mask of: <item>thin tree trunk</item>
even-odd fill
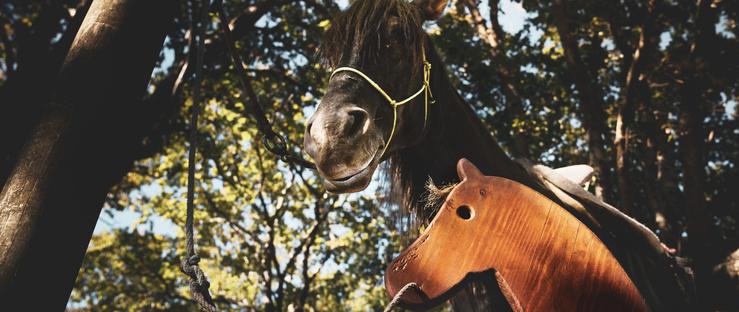
[[[107,192],[125,173],[131,165],[130,149],[139,144],[140,132],[136,130],[140,119],[147,115],[142,111],[134,111],[143,96],[168,26],[176,9],[174,1],[118,0],[94,0],[68,53],[58,77],[55,96],[25,144],[0,194],[0,302],[11,311],[23,310],[34,311],[63,310],[68,298]]]
[[[629,137],[631,128],[634,122],[635,112],[638,101],[644,101],[651,96],[650,91],[646,83],[646,77],[644,73],[646,63],[649,59],[649,54],[655,43],[652,39],[654,19],[654,0],[647,1],[646,16],[641,27],[638,45],[634,50],[625,79],[623,101],[618,113],[614,143],[616,155],[616,175],[619,189],[620,209],[633,217],[642,217],[640,209],[636,207],[633,199],[635,191],[631,188],[633,182],[629,175],[631,161],[629,157]]]
[[[651,125],[646,127],[640,127],[645,138],[644,155],[642,160],[644,167],[644,175],[647,181],[643,185],[646,192],[646,202],[647,212],[637,204],[634,206],[637,216],[646,218],[645,225],[653,229],[658,225],[664,236],[670,229],[666,220],[666,202],[664,198],[664,187],[660,182],[657,175],[657,165],[658,157],[663,157],[662,151],[658,148],[664,148],[666,141],[662,142],[655,142],[656,138],[650,132]],[[651,109],[652,105],[650,88],[639,92],[648,96],[643,98],[639,101],[637,111],[643,116]],[[644,119],[652,118],[642,122],[644,123],[655,124],[654,116],[650,116]],[[645,80],[645,84],[640,84],[640,88],[648,88]],[[630,181],[635,182],[636,177],[631,176]],[[661,220],[657,225],[657,219]]]
[[[694,269],[697,275],[696,279],[700,285],[701,278],[708,272],[708,264],[704,258],[707,254],[706,245],[707,234],[710,224],[706,209],[706,203],[703,185],[706,179],[705,169],[706,165],[706,156],[705,131],[703,127],[704,111],[700,106],[705,105],[702,101],[700,84],[695,77],[686,81],[682,91],[682,101],[680,105],[679,124],[680,140],[679,149],[682,165],[682,183],[687,213],[688,251],[694,261]]]
[[[611,166],[607,159],[605,149],[605,143],[611,141],[606,138],[609,137],[605,108],[602,92],[585,66],[578,47],[576,38],[573,37],[565,4],[563,0],[555,0],[553,4],[553,12],[554,21],[564,49],[565,59],[571,73],[580,98],[583,115],[583,123],[588,133],[588,142],[590,163],[594,168],[599,179],[599,183],[596,187],[596,195],[608,201],[611,190],[611,176],[610,172]]]
[[[669,149],[667,135],[661,127],[662,119],[658,117],[658,112],[652,101],[643,101],[639,111],[643,118],[643,130],[647,138],[646,140],[645,173],[647,180],[645,184],[648,196],[648,203],[655,217],[655,225],[661,230],[660,236],[665,243],[675,247],[681,229],[676,224],[682,214],[678,212],[675,197],[668,194],[677,194],[676,173],[674,169],[665,170],[666,164],[673,162],[665,159],[671,156],[667,153]]]
[[[482,40],[488,44],[491,56],[499,78],[501,82],[503,91],[506,97],[508,109],[516,119],[525,119],[525,110],[523,106],[523,98],[516,85],[517,78],[520,77],[520,73],[517,69],[506,56],[501,46],[503,37],[503,33],[499,23],[497,15],[499,4],[499,0],[489,0],[490,11],[491,27],[487,27],[485,21],[480,12],[475,0],[464,0],[463,2],[470,12],[472,19],[471,23],[476,30],[477,34]],[[514,157],[531,158],[528,139],[524,127],[514,128],[512,152]]]
[[[683,175],[682,179],[687,213],[688,237],[688,250],[694,261],[699,299],[703,307],[707,307],[707,293],[701,293],[701,289],[712,289],[706,282],[706,278],[710,275],[711,265],[709,257],[711,250],[707,248],[709,241],[708,232],[711,226],[709,213],[706,208],[706,200],[704,186],[706,179],[707,154],[706,133],[704,126],[704,120],[707,115],[707,105],[704,99],[704,94],[707,90],[705,85],[702,65],[705,58],[710,56],[713,45],[711,43],[716,36],[715,27],[717,20],[717,9],[711,7],[711,1],[699,0],[696,15],[695,33],[689,62],[685,66],[683,74],[685,78],[681,91],[682,100],[680,104],[679,123],[679,151],[682,163]]]

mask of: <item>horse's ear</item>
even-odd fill
[[[469,178],[474,180],[475,179],[479,179],[483,177],[483,175],[479,169],[473,164],[468,159],[463,158],[458,161],[457,166],[457,172],[459,177],[461,181],[463,181]]]
[[[414,4],[415,4],[420,8],[424,18],[427,20],[435,20],[439,18],[442,14],[446,6],[449,1],[447,0],[414,0]]]

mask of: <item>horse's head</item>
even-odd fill
[[[350,192],[362,190],[368,185],[375,170],[381,161],[391,154],[414,143],[424,132],[428,91],[424,87],[429,75],[423,71],[431,66],[425,65],[426,36],[422,27],[425,20],[435,19],[439,17],[448,0],[417,0],[411,3],[403,0],[357,0],[334,20],[329,28],[321,45],[320,54],[328,66],[336,69],[330,79],[327,91],[316,111],[308,121],[305,137],[305,149],[314,160],[328,190],[334,192]]]

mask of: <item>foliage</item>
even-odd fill
[[[605,161],[611,168],[600,175],[628,181],[629,190],[614,183],[604,192],[618,206],[624,193],[632,197],[631,215],[655,230],[666,243],[677,248],[681,256],[705,257],[712,266],[739,247],[738,164],[739,134],[736,109],[738,81],[737,6],[735,1],[709,1],[710,17],[698,16],[700,1],[654,1],[655,9],[651,14],[645,1],[619,1],[567,1],[567,22],[579,50],[579,59],[602,101]],[[369,191],[341,197],[324,192],[316,175],[279,161],[266,151],[242,97],[242,90],[222,41],[215,14],[211,15],[202,87],[204,112],[200,124],[196,206],[197,249],[218,305],[229,310],[375,311],[387,303],[381,278],[385,265],[402,248],[407,226],[399,208],[385,202],[385,176],[379,176]],[[464,0],[452,2],[443,18],[426,26],[461,94],[475,109],[503,147],[512,152],[516,137],[526,137],[532,159],[554,167],[578,163],[593,163],[585,103],[576,82],[578,74],[568,62],[555,11],[558,1],[504,1],[501,13],[496,1],[471,1],[481,10],[503,16],[520,7],[527,11],[521,28],[504,32],[495,48],[475,28]],[[139,161],[107,197],[105,212],[119,217],[122,210],[139,218],[133,224],[94,235],[70,301],[70,306],[100,310],[192,310],[184,278],[176,264],[183,253],[182,230],[173,230],[184,223],[184,193],[187,145],[184,132],[192,106],[190,78],[181,88],[177,104],[148,135]],[[320,99],[328,72],[314,56],[322,33],[340,6],[333,1],[229,0],[223,5],[238,27],[238,52],[243,56],[258,97],[278,131],[286,135],[294,152],[299,152],[305,120]],[[30,39],[45,35],[34,26],[53,24],[50,34],[60,34],[68,28],[72,18],[64,13],[59,23],[46,23],[50,13],[76,8],[77,2],[10,1],[0,5],[0,88],[7,88],[29,65],[23,57]],[[150,87],[151,95],[170,86],[187,59],[187,5],[182,3],[181,14],[167,40]],[[651,49],[641,74],[645,85],[636,93],[632,119],[622,113],[628,94],[627,77],[647,21],[655,23],[646,43]],[[705,182],[698,191],[706,205],[688,208],[685,178],[690,165],[705,173]],[[699,164],[687,162],[685,151],[694,148],[683,138],[697,131],[702,146],[695,147],[704,157]],[[520,96],[521,110],[514,109],[515,99],[502,86],[501,65],[513,70],[509,78]],[[620,155],[615,146],[619,118],[625,116],[628,127],[625,153]],[[696,210],[711,223],[707,233],[691,232],[689,214]],[[693,235],[707,245],[708,254],[698,254],[690,248]],[[690,108],[701,114],[697,128],[686,127]],[[709,24],[714,33],[698,33],[701,21]],[[626,155],[623,170],[617,170],[617,158]],[[485,16],[487,27],[496,28],[489,16]]]

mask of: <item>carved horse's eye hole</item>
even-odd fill
[[[473,216],[474,212],[473,211],[470,207],[466,205],[462,205],[457,208],[456,211],[457,216],[464,220],[470,220]]]

